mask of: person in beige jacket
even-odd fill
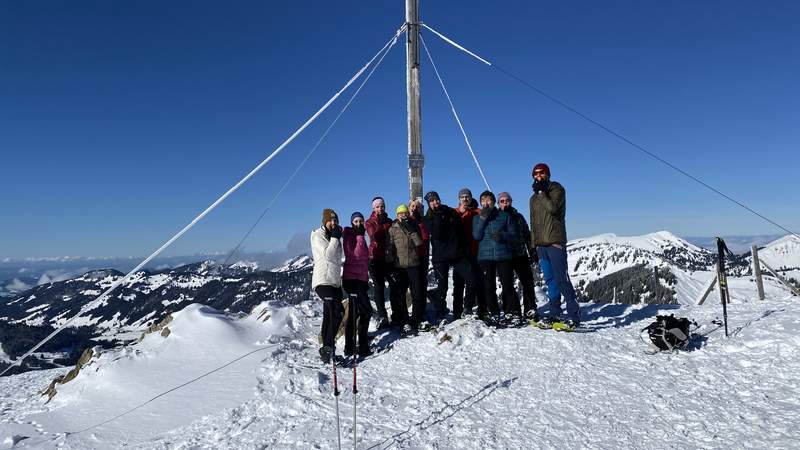
[[[389,298],[397,300],[392,302],[392,324],[403,327],[403,332],[408,333],[416,330],[419,324],[424,321],[426,298],[425,299],[426,289],[422,282],[421,271],[426,269],[422,267],[418,249],[423,243],[418,225],[409,219],[409,211],[407,205],[399,205],[396,210],[397,219],[393,222],[389,230],[389,238],[387,244],[387,262],[393,263],[397,292]],[[410,288],[412,300],[412,313],[410,319],[405,302],[405,291]]]

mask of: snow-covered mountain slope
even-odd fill
[[[800,238],[791,235],[787,235],[770,243],[758,251],[759,259],[765,261],[769,266],[778,271],[793,270],[800,269]]]
[[[570,334],[528,328],[495,330],[471,319],[455,321],[443,331],[399,339],[394,332],[373,333],[374,344],[388,349],[358,365],[358,448],[729,448],[793,448],[800,439],[796,406],[800,400],[800,301],[774,296],[764,302],[732,303],[729,308],[729,339],[709,322],[721,313],[718,303],[692,307],[645,305],[583,304],[583,316],[590,333]],[[295,305],[265,304],[255,313],[267,322],[250,317],[235,320],[206,307],[192,304],[176,314],[168,337],[153,334],[126,349],[106,352],[60,389],[50,404],[36,393],[64,369],[30,372],[0,379],[0,440],[6,447],[78,449],[97,448],[185,449],[194,448],[336,448],[336,420],[330,367],[318,363],[316,337],[322,316],[319,301]],[[638,339],[639,330],[660,312],[695,318],[709,334],[698,340],[692,351],[670,354],[645,355],[649,346]],[[352,368],[338,368],[340,418],[343,446],[352,446],[353,418]]]

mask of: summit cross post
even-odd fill
[[[406,35],[407,65],[407,98],[409,183],[410,199],[421,199],[423,192],[423,177],[424,157],[421,146],[421,119],[420,84],[419,31],[420,27],[419,18],[419,0],[406,0]]]

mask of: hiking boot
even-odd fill
[[[368,347],[361,347],[358,352],[358,356],[363,357],[367,357],[372,355],[375,353]]]
[[[425,331],[429,331],[432,327],[432,326],[428,321],[424,321],[419,324],[419,330],[424,332]]]
[[[404,334],[408,334],[412,333],[413,330],[411,325],[409,324],[405,324],[402,328],[402,333]]]
[[[486,325],[491,327],[495,327],[499,325],[500,319],[498,315],[494,315],[488,314],[484,316],[483,320]]]
[[[510,323],[512,327],[518,327],[522,326],[523,322],[522,318],[519,314],[515,314],[511,316]]]
[[[539,322],[540,318],[537,311],[535,310],[528,310],[530,311],[526,311],[525,316],[526,319],[530,321]]]
[[[348,347],[346,346],[344,350],[344,355],[349,356],[351,356],[355,354],[356,353],[354,349],[352,347]]]
[[[331,358],[333,357],[334,353],[334,349],[330,347],[326,346],[324,346],[319,349],[319,354],[321,359],[323,363],[327,364],[331,362]]]

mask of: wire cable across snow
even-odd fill
[[[422,36],[420,34],[420,40],[437,77],[451,108],[452,112],[474,161],[476,165],[480,175],[489,191],[491,191],[491,188],[479,162],[474,151],[458,115],[451,98],[445,86],[442,78],[435,64]]]
[[[12,368],[20,364],[28,357],[86,312],[98,306],[112,292],[125,282],[131,279],[133,275],[182,236],[251,178],[265,166],[312,123],[346,90],[363,74],[366,70],[397,38],[406,25],[402,25],[392,38],[360,69],[354,74],[340,90],[336,93],[300,127],[268,156],[245,176],[196,217],[187,225],[120,279],[116,281],[104,292],[94,300],[83,306],[76,315],[64,322],[46,337],[0,372],[0,376],[4,375]]]
[[[449,44],[473,57],[483,63],[488,65],[556,104],[575,114],[581,118],[617,138],[650,157],[717,194],[776,227],[800,239],[800,234],[793,231],[749,207],[740,201],[712,186],[704,181],[631,140],[623,135],[613,130],[571,106],[504,68],[488,61],[471,51],[424,23],[421,25]]]

